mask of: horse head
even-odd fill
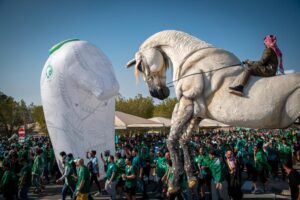
[[[168,65],[168,58],[159,48],[155,48],[142,49],[135,54],[135,58],[127,63],[127,68],[131,67],[131,66],[135,65],[136,78],[138,78],[141,73],[143,78],[146,83],[147,83],[151,96],[162,100],[166,99],[169,95],[170,92],[168,87],[166,85],[166,72]]]

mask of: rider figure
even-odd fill
[[[279,69],[282,74],[284,74],[284,72],[282,60],[282,54],[276,43],[277,41],[276,36],[272,35],[268,35],[264,38],[264,42],[265,48],[263,54],[260,60],[258,61],[251,61],[247,60],[242,63],[246,65],[246,66],[244,71],[239,75],[237,80],[235,82],[232,87],[229,87],[230,91],[230,93],[242,96],[244,95],[243,92],[244,87],[247,83],[249,79],[250,75],[258,76],[267,77],[275,76],[278,68],[278,63],[279,65]]]

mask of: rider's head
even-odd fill
[[[277,43],[277,39],[275,35],[266,35],[264,39],[264,43],[266,48],[271,48],[276,54],[279,59],[280,57],[279,64],[279,69],[282,74],[284,74],[284,71],[282,57],[282,53],[280,49],[278,48]]]
[[[267,48],[269,48],[277,46],[276,42],[277,44],[277,39],[275,35],[266,35],[264,39],[264,43]]]

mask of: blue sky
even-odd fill
[[[32,103],[41,104],[40,91],[40,77],[43,66],[48,56],[48,50],[57,43],[63,40],[71,38],[77,38],[91,42],[101,49],[110,59],[114,67],[120,86],[120,93],[126,97],[133,97],[140,93],[145,96],[149,95],[146,85],[143,81],[136,85],[132,69],[128,70],[123,67],[131,59],[142,42],[156,32],[168,29],[180,30],[191,34],[218,47],[231,51],[242,60],[247,59],[255,60],[259,59],[263,50],[263,39],[266,34],[275,34],[278,39],[278,44],[284,55],[284,65],[287,70],[300,71],[299,59],[300,55],[300,1],[296,0],[228,0],[224,1],[216,0],[198,0],[194,1],[178,0],[105,0],[101,1],[75,0],[0,0],[0,90],[6,94],[12,96],[17,100],[24,99],[27,104]]]

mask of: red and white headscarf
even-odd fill
[[[264,44],[265,44],[267,48],[271,48],[276,53],[277,57],[279,60],[279,70],[283,75],[284,73],[283,62],[282,57],[282,53],[278,47],[277,45],[277,41],[276,36],[272,35],[267,35],[264,40]]]

